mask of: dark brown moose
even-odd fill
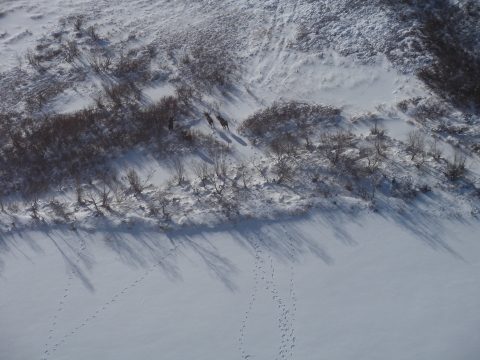
[[[229,126],[227,121],[219,114],[216,115],[216,116],[220,123],[223,129],[228,129],[229,131]]]

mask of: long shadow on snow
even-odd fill
[[[164,233],[136,229],[128,231],[120,229],[106,229],[89,232],[84,231],[72,232],[59,227],[36,229],[50,239],[64,260],[67,272],[75,274],[89,291],[95,291],[85,269],[91,271],[95,266],[94,256],[89,249],[94,242],[101,242],[116,254],[123,263],[134,268],[148,268],[155,264],[159,264],[165,275],[172,281],[182,281],[182,270],[177,264],[178,257],[183,256],[191,261],[195,261],[191,254],[197,254],[211,272],[212,276],[220,281],[231,291],[236,291],[235,276],[239,271],[231,260],[222,255],[210,238],[217,234],[225,234],[227,242],[229,237],[254,256],[255,252],[253,242],[267,250],[278,260],[284,263],[290,263],[293,249],[296,255],[295,260],[301,262],[307,254],[312,254],[329,265],[334,265],[334,259],[327,253],[326,246],[334,240],[340,240],[343,245],[356,247],[358,242],[347,226],[353,224],[362,227],[370,225],[369,218],[379,217],[406,230],[433,249],[447,252],[458,259],[463,259],[461,255],[453,249],[451,243],[457,239],[454,233],[446,227],[442,218],[414,213],[398,213],[391,208],[377,213],[362,211],[350,215],[346,209],[324,210],[313,210],[304,215],[276,220],[250,220],[231,225],[222,225],[213,229],[205,227],[184,229],[179,231]],[[8,236],[2,235],[0,239],[0,272],[3,265],[2,255],[10,253],[29,257],[17,247],[20,240],[25,241],[35,253],[42,254],[44,250],[27,231]],[[468,225],[469,221],[465,219],[452,219]],[[80,239],[84,240],[85,248],[81,250]],[[315,231],[304,231],[308,226]]]

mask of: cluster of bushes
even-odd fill
[[[198,46],[191,51],[192,60],[189,63],[189,67],[197,80],[203,82],[207,85],[213,86],[230,84],[234,79],[234,75],[237,73],[239,65],[235,60],[232,54],[225,49],[200,46]]]
[[[22,121],[20,125],[14,126],[14,122],[3,121],[3,129],[6,136],[0,146],[0,183],[6,191],[34,192],[82,173],[105,161],[106,156],[114,150],[128,149],[136,145],[154,143],[162,150],[169,117],[176,113],[178,108],[177,101],[174,97],[165,97],[156,104],[144,109],[133,108],[129,111],[111,112],[91,109],[83,110],[70,114],[60,114],[48,116],[40,120],[27,119]]]
[[[332,106],[314,104],[298,101],[292,101],[290,102],[276,102],[267,108],[256,112],[245,120],[240,127],[239,130],[251,137],[267,137],[271,136],[276,138],[287,132],[306,132],[321,122],[325,120],[333,118],[339,115],[341,110]]]
[[[478,25],[480,20],[480,4],[474,0],[455,2],[448,0],[403,0],[399,1],[383,0],[381,1],[393,8],[392,14],[398,18],[400,22],[407,22],[411,27],[409,34],[412,38],[411,45],[415,43],[421,54],[427,53],[434,56],[431,64],[422,68],[418,73],[418,77],[433,90],[443,97],[451,100],[456,104],[462,106],[480,106],[480,88],[478,84],[480,80],[480,53],[479,49],[480,29]]]
[[[359,138],[338,126],[337,121],[327,121],[336,119],[340,114],[340,109],[329,106],[297,102],[275,103],[271,106],[254,114],[245,120],[239,129],[266,146],[267,154],[272,160],[276,182],[290,182],[303,172],[304,161],[308,162],[308,167],[316,163],[317,169],[323,163],[317,161],[324,159],[329,163],[329,172],[338,175],[340,183],[347,182],[347,187],[353,190],[356,182],[356,191],[362,198],[373,197],[375,192],[376,175],[385,157],[388,141],[385,128],[379,124],[377,119],[372,120],[371,135],[364,139]],[[317,175],[311,180],[319,185]]]

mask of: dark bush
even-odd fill
[[[90,38],[95,41],[98,41],[100,38],[98,34],[97,29],[95,25],[92,25],[87,28],[87,33]]]
[[[184,78],[191,78],[197,87],[207,87],[207,91],[212,87],[224,85],[231,85],[236,77],[239,69],[239,63],[235,56],[225,48],[206,46],[195,46],[190,53],[184,56],[180,59],[180,68]]]
[[[466,164],[466,154],[462,153],[457,149],[455,149],[453,157],[447,161],[447,169],[444,173],[445,176],[452,181],[454,181],[462,177],[464,174],[466,167],[465,162]]]
[[[80,178],[98,165],[104,164],[108,154],[115,150],[127,149],[140,144],[157,143],[158,139],[165,136],[168,118],[177,111],[176,98],[168,97],[145,109],[138,109],[133,112],[123,111],[122,117],[116,112],[84,110],[69,114],[62,114],[47,116],[40,120],[26,119],[17,128],[5,120],[3,128],[9,136],[0,143],[0,183],[7,193],[19,190],[23,192],[37,192],[70,178]]]
[[[301,122],[307,122],[309,126],[314,126],[323,120],[340,115],[341,110],[335,107],[296,101],[290,102],[275,102],[268,108],[258,111],[246,119],[239,128],[240,131],[248,135],[261,137],[273,134],[281,133],[288,130],[294,131]]]
[[[480,104],[480,46],[480,29],[478,25],[480,20],[480,4],[474,0],[470,0],[455,2],[448,0],[405,0],[399,1],[381,0],[394,10],[390,12],[401,22],[407,23],[408,31],[398,31],[399,37],[387,52],[388,57],[390,51],[403,46],[409,46],[404,42],[414,39],[415,46],[419,51],[416,56],[428,56],[433,58],[432,62],[419,70],[418,77],[433,90],[445,98],[452,100],[456,105],[465,106],[473,105],[479,108]]]
[[[80,50],[79,50],[77,42],[73,41],[69,41],[64,45],[62,47],[66,62],[71,62],[77,58],[80,54]]]
[[[117,77],[136,81],[140,81],[145,82],[149,78],[151,74],[150,67],[151,58],[146,55],[135,56],[136,52],[129,51],[127,55],[121,53],[119,59],[114,67],[113,72]]]

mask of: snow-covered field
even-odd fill
[[[395,359],[480,360],[480,166],[480,159],[473,149],[480,139],[480,118],[441,99],[414,75],[418,69],[432,59],[407,46],[392,47],[392,41],[404,30],[379,2],[283,0],[258,1],[182,0],[38,0],[0,1],[0,130],[10,134],[0,139],[1,155],[20,153],[12,135],[27,117],[41,124],[54,114],[68,114],[87,107],[98,114],[116,111],[130,121],[129,109],[143,109],[193,83],[198,93],[176,115],[175,128],[163,131],[165,151],[151,141],[133,146],[107,149],[104,162],[80,169],[80,174],[54,183],[43,192],[22,194],[22,178],[6,181],[0,197],[0,360],[161,359]],[[276,103],[279,107],[292,101],[338,110],[340,116],[305,120],[309,127],[294,152],[276,154],[268,143],[271,132],[258,137],[241,127],[243,121]],[[139,97],[127,101],[119,111],[109,102],[104,86],[130,81],[116,72],[124,59],[149,61],[139,82]],[[224,63],[238,66],[230,84],[205,85],[194,71],[194,55],[202,46],[216,51]],[[332,162],[321,135],[341,132],[353,142],[341,152],[346,164]],[[455,153],[465,155],[466,169],[454,182],[445,175]],[[424,134],[424,148],[415,159],[406,136],[411,130]],[[203,111],[222,115],[229,121],[229,130],[208,127]],[[171,159],[179,153],[185,167],[184,180],[176,178]],[[134,169],[144,187],[136,192],[127,180],[127,171]],[[214,169],[220,149],[226,148],[223,173]],[[286,136],[301,130],[295,119],[287,119]],[[182,141],[181,129],[193,130],[198,142]],[[204,164],[210,173],[205,178],[198,177],[192,164]],[[92,65],[111,56],[112,64],[96,72]],[[77,43],[79,55],[66,61],[70,44]],[[280,180],[282,161],[292,167],[288,178]],[[17,139],[26,138],[35,126],[17,133]],[[28,54],[40,56],[39,64],[30,64]],[[0,169],[1,182],[14,169]],[[101,133],[104,122],[84,139]],[[385,135],[372,133],[375,124]],[[98,40],[88,35],[92,25]],[[425,108],[436,116],[422,115]]]
[[[479,359],[480,314],[478,307],[480,272],[480,225],[475,221],[404,215],[392,218],[370,213],[359,216],[348,216],[339,212],[313,213],[293,220],[254,221],[211,229],[186,230],[170,234],[155,232],[74,232],[53,228],[37,231],[17,233],[2,237],[0,328],[0,359],[7,359],[239,359],[246,358],[269,359]]]

